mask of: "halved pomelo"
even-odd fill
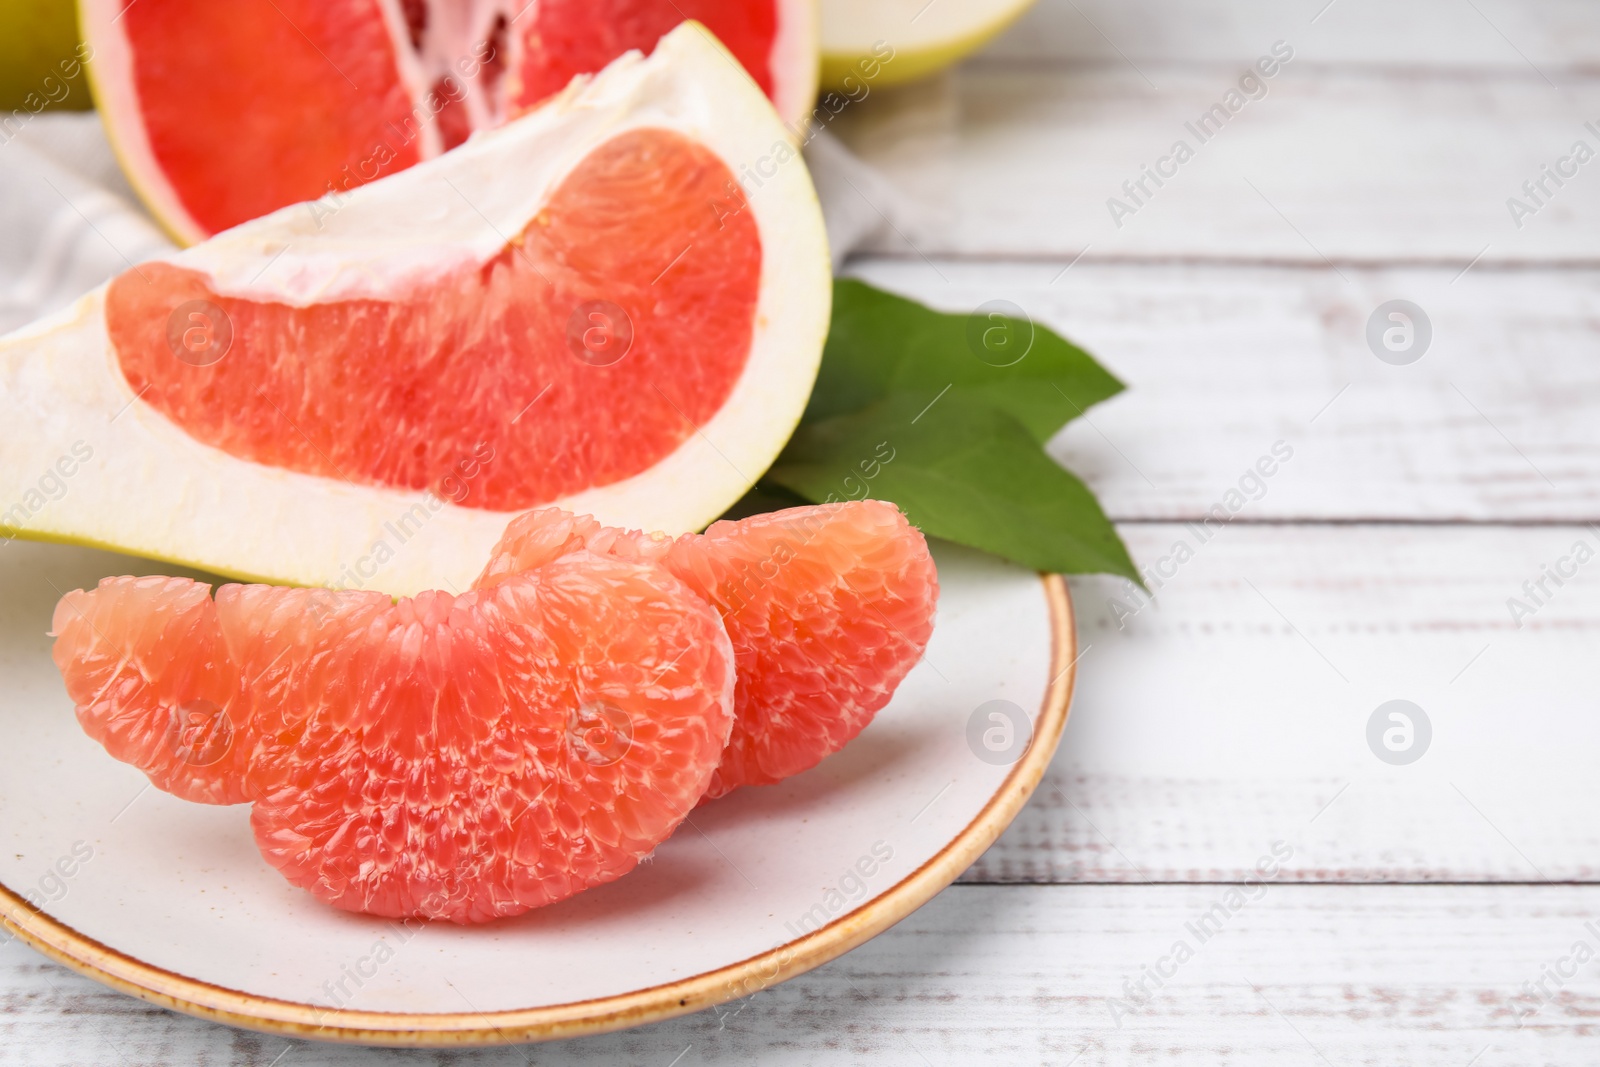
[[[159,787],[197,801],[253,802],[252,823],[261,854],[290,881],[336,907],[386,916],[478,922],[527,911],[624,874],[674,830],[705,791],[732,727],[733,657],[728,637],[714,609],[659,567],[578,553],[536,567],[490,589],[399,600],[377,593],[230,585],[218,590],[181,578],[113,578],[63,597],[54,615],[55,655],[84,729],[114,756],[143,768]]]
[[[228,0],[82,0],[82,24],[93,55],[90,80],[109,135],[135,188],[179,241],[189,243],[290,204],[340,192],[438,155],[476,131],[497,126],[563,89],[575,75],[593,73],[631,48],[649,52],[663,35],[689,18],[701,22],[724,43],[789,121],[799,120],[816,96],[817,61],[815,0]]]
[[[931,635],[938,590],[936,569],[923,536],[893,504],[874,499],[798,508],[713,524],[704,532],[674,539],[603,527],[592,518],[543,509],[514,519],[476,585],[484,589],[569,552],[581,550],[660,564],[718,609],[732,641],[738,669],[733,733],[706,797],[716,798],[742,785],[773,783],[812,767],[859,734],[919,660]]]
[[[821,84],[855,97],[863,84],[869,87],[897,84],[930,75],[964,58],[1004,30],[1033,4],[1030,0],[821,0]]]
[[[513,513],[544,503],[595,515],[604,523],[678,533],[701,528],[737,500],[777,455],[806,405],[827,329],[832,280],[820,212],[803,163],[790,151],[755,190],[739,184],[740,167],[788,148],[783,127],[759,89],[711,38],[690,23],[665,36],[649,59],[631,53],[527,115],[422,165],[350,192],[333,205],[291,206],[163,260],[136,266],[55,317],[0,340],[0,527],[23,536],[89,542],[252,579],[409,593],[468,586]]]

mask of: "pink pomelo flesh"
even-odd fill
[[[749,360],[761,282],[762,246],[752,212],[724,206],[736,184],[720,159],[679,133],[646,127],[618,135],[595,148],[562,182],[523,233],[491,260],[382,297],[298,306],[219,293],[202,273],[171,264],[149,263],[115,278],[106,296],[107,331],[131,391],[197,440],[244,460],[371,486],[436,491],[465,506],[510,512],[625,479],[655,466],[711,419],[725,403]],[[222,309],[232,338],[222,358],[205,365],[175,357],[169,336],[173,315],[194,300]],[[474,465],[474,478],[460,478],[465,462]]]

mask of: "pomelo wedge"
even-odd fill
[[[254,803],[251,822],[261,854],[291,882],[333,906],[377,915],[481,922],[534,908],[623,875],[672,832],[702,795],[721,756],[732,722],[733,652],[718,616],[702,599],[658,567],[583,554],[549,562],[486,590],[393,600],[377,593],[230,585],[218,590],[181,578],[114,578],[64,596],[54,616],[55,654],[84,728],[115,756],[145,769],[157,786],[194,800]]]
[[[799,120],[815,97],[817,68],[815,0],[382,0],[82,0],[82,24],[93,53],[90,76],[107,130],[133,185],[176,238],[186,244],[295,202],[341,192],[444,152],[476,131],[497,126],[563,89],[575,75],[593,73],[631,48],[649,52],[663,35],[688,19],[698,20],[723,42],[789,121]]]
[[[703,527],[742,495],[779,452],[808,400],[827,328],[832,281],[820,212],[803,163],[791,153],[753,190],[739,185],[740,168],[786,145],[784,128],[758,87],[702,29],[687,24],[665,36],[648,59],[633,52],[521,118],[445,155],[327,202],[289,207],[160,261],[138,265],[57,316],[0,340],[0,528],[21,536],[92,543],[250,579],[409,593],[467,588],[513,514],[543,503],[594,515],[606,524],[682,533]]]
[[[1035,0],[884,0],[821,0],[821,86],[855,95],[863,83],[873,86],[900,84],[933,74],[977,50],[1016,20]]]
[[[932,631],[938,590],[936,569],[923,536],[892,503],[866,500],[797,508],[711,525],[703,535],[687,534],[675,539],[603,527],[592,518],[546,509],[514,519],[476,585],[485,589],[567,553],[582,550],[661,565],[719,610],[732,642],[738,668],[734,726],[727,750],[705,795],[715,799],[742,785],[773,783],[812,767],[853,739],[885,704],[924,651]]]

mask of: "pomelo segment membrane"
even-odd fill
[[[624,874],[673,831],[704,792],[732,727],[733,652],[714,609],[657,567],[574,554],[486,590],[391,601],[383,594],[231,585],[216,592],[185,579],[108,579],[93,591],[68,593],[56,610],[54,653],[85,729],[114,755],[146,770],[156,784],[200,801],[253,801],[252,823],[262,855],[290,881],[336,907],[378,915],[480,922],[550,903]],[[206,747],[169,741],[171,717],[204,698],[216,702],[231,734],[225,759],[186,771],[185,755]]]
[[[672,539],[603,527],[592,519],[546,508],[514,519],[477,584],[486,588],[576,549],[660,564],[718,609],[732,641],[738,667],[733,734],[706,797],[715,799],[742,785],[769,784],[810,768],[854,738],[881,709],[922,654],[932,633],[938,590],[936,569],[923,536],[892,503],[867,500],[798,508],[710,525],[706,532]]]
[[[524,230],[485,263],[463,262],[432,279],[395,284],[381,297],[291,303],[226,295],[201,271],[159,261],[131,269],[112,281],[106,296],[107,333],[131,391],[195,439],[242,459],[310,474],[393,489],[433,490],[458,505],[512,512],[639,474],[669,455],[721,410],[749,361],[762,273],[762,239],[729,168],[709,150],[675,131],[645,127],[624,132],[595,147],[568,173]],[[228,324],[227,350],[214,361],[174,358],[170,322],[185,307]],[[474,477],[462,478],[462,463],[472,461]]]

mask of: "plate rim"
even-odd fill
[[[625,1029],[688,1014],[760,992],[841,956],[907,917],[954,881],[996,840],[1031,796],[1058,747],[1067,719],[1076,679],[1077,635],[1070,591],[1062,574],[1041,574],[1051,629],[1050,678],[1032,740],[990,799],[965,828],[913,872],[871,900],[814,931],[737,962],[665,983],[619,994],[533,1008],[445,1013],[396,1012],[331,1009],[341,1022],[326,1022],[330,1009],[228,988],[151,965],[91,938],[38,909],[0,881],[0,927],[54,961],[115,990],[184,1014],[239,1028],[303,1040],[374,1046],[425,1048],[505,1045],[566,1039]]]

